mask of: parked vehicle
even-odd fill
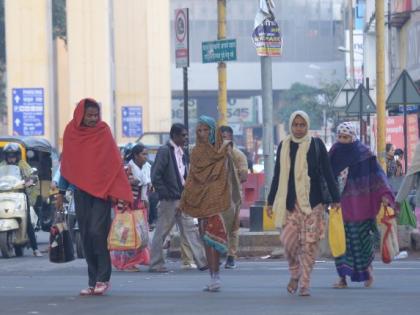
[[[19,167],[15,165],[5,165],[0,167],[0,250],[4,258],[10,258],[14,254],[17,256],[22,256],[24,247],[28,244],[27,229],[27,224],[36,224],[37,218],[32,207],[30,207],[30,217],[32,222],[27,222],[27,213],[29,205],[28,198],[25,191],[25,182],[21,175]]]

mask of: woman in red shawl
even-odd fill
[[[72,188],[74,192],[76,215],[80,230],[86,259],[88,265],[89,287],[81,291],[80,295],[102,295],[108,290],[112,267],[107,246],[107,238],[111,221],[111,201],[122,200],[131,204],[133,198],[129,182],[123,168],[123,163],[118,149],[109,127],[100,117],[100,107],[94,99],[82,99],[75,109],[73,118],[66,127],[63,139],[63,148],[61,166],[61,177],[58,185],[60,192],[57,202],[57,208],[62,208],[62,196],[68,188]]]

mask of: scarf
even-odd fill
[[[235,203],[240,201],[239,189],[239,185],[233,185],[232,176],[234,173],[232,159],[228,157],[227,146],[223,146],[222,134],[220,128],[216,130],[216,122],[210,117],[204,116],[200,116],[197,124],[206,124],[210,129],[210,133],[208,141],[200,141],[197,133],[197,144],[192,150],[190,160],[190,169],[181,198],[180,207],[184,212],[191,216],[199,218],[209,217],[227,210]],[[214,144],[211,143],[214,136]]]
[[[378,163],[376,158],[369,149],[358,140],[348,144],[338,143],[334,144],[329,153],[329,157],[333,172],[336,177],[345,169],[348,168],[348,173],[347,180],[342,193],[341,200],[341,205],[343,213],[343,218],[345,222],[358,222],[370,219],[374,219],[378,213],[384,196],[392,203],[394,203],[394,196],[390,187],[387,181],[386,175]]]
[[[337,128],[337,134],[344,134],[352,137],[352,140],[353,142],[357,140],[357,134],[356,129],[353,124],[352,122],[342,122]]]
[[[275,213],[276,223],[276,227],[281,227],[285,224],[286,212],[286,203],[291,162],[290,155],[290,145],[292,141],[298,144],[298,148],[294,168],[294,176],[296,191],[296,196],[297,202],[302,212],[308,215],[312,212],[309,195],[310,195],[310,178],[308,174],[307,154],[309,149],[312,138],[308,133],[303,137],[298,139],[292,133],[283,140],[280,155],[280,172],[279,183],[273,206],[273,212]],[[292,123],[297,116],[302,117],[306,122],[309,131],[310,121],[308,115],[302,111],[297,111],[291,114],[289,122],[289,130],[292,131]]]
[[[64,132],[63,141],[63,147],[61,167],[61,173],[65,179],[78,188],[98,198],[106,200],[111,197],[123,200],[131,203],[133,199],[131,188],[124,170],[120,153],[110,130],[107,124],[100,119],[95,127],[87,127],[82,125],[85,109],[85,101],[88,99],[82,99],[74,110],[73,119],[68,123]]]

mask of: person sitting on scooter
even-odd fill
[[[34,229],[31,223],[30,214],[30,206],[34,206],[36,199],[36,186],[33,185],[38,181],[37,175],[32,174],[33,170],[27,162],[21,159],[21,151],[19,145],[16,143],[11,142],[6,145],[3,150],[4,160],[0,164],[1,165],[15,165],[19,167],[22,176],[25,181],[25,185],[26,187],[25,192],[27,196],[28,203],[27,212],[27,233],[32,250],[35,257],[43,257],[42,253],[39,251]]]

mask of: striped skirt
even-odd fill
[[[371,219],[361,222],[350,222],[344,223],[346,240],[346,254],[335,259],[335,263],[338,274],[340,277],[349,276],[353,282],[361,282],[369,279],[369,268],[374,258],[374,246],[377,233],[376,220]]]

